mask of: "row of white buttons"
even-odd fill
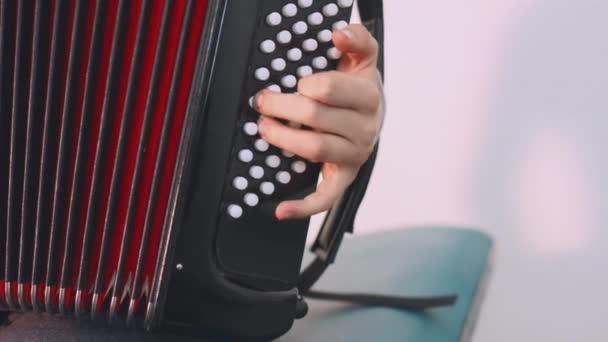
[[[234,188],[242,191],[247,189],[249,185],[249,181],[244,177],[239,176],[234,178],[232,183]],[[288,184],[291,180],[291,174],[286,171],[281,171],[276,174],[275,178],[278,182],[282,184]],[[299,161],[293,163],[292,168],[300,173],[304,172],[306,168],[306,163]],[[258,168],[262,167],[257,167],[254,172],[260,172]],[[259,173],[254,178],[258,179]],[[263,177],[263,168],[261,173]],[[252,173],[251,169],[249,173]]]
[[[249,174],[252,178],[257,179],[263,178],[265,172],[263,167],[255,165],[249,169]],[[279,167],[281,162],[280,156],[272,155],[267,157],[265,161],[268,167],[275,169]],[[295,172],[300,174],[305,172],[307,167],[304,161],[299,160],[292,162],[291,169]],[[239,158],[242,162],[247,163],[251,162],[253,159],[252,155],[253,153],[249,150],[244,149],[240,151]],[[233,183],[237,189],[244,190],[239,187],[247,187],[247,183],[243,183],[244,177],[238,177],[234,180],[240,184],[245,184],[241,186],[237,186],[237,183]],[[293,155],[289,153],[285,156],[289,158]],[[286,177],[281,176],[282,180]]]
[[[247,179],[243,177],[237,177],[233,179],[233,187],[238,190],[243,191],[247,189],[249,185],[249,183]],[[275,187],[273,183],[269,182],[263,182],[260,186],[260,191],[267,195],[271,195],[275,192]],[[286,180],[286,176],[285,178],[283,173],[282,176],[277,179],[278,180],[280,179],[281,182]],[[289,174],[289,180],[291,180],[291,176]],[[285,184],[287,183],[282,183]]]
[[[246,163],[253,161],[253,152],[248,149],[243,149],[239,152],[238,157],[241,162]],[[261,152],[266,152],[269,148],[269,143],[262,139],[259,139],[254,143],[255,149]],[[283,155],[288,158],[291,158],[295,156],[293,153],[286,151],[282,151]]]
[[[253,165],[249,170],[249,174],[252,178],[257,179],[263,178],[265,171],[261,166]],[[248,182],[246,178],[240,176],[233,179],[233,185],[236,189],[241,190],[245,190],[248,186]],[[300,174],[305,172],[307,167],[306,162],[299,160],[293,162],[291,166],[292,171]],[[280,183],[285,184],[290,183],[291,177],[289,173],[285,171],[281,171],[277,173],[276,178]],[[277,156],[269,156],[266,161],[269,166],[273,168],[277,168],[280,164],[280,158]]]
[[[265,67],[259,67],[254,73],[255,78],[259,81],[267,81],[270,77],[270,70]],[[323,70],[327,68],[328,64],[327,58],[320,56],[312,59],[312,66],[318,70]],[[281,79],[281,83],[284,87],[291,88],[295,88],[297,85],[297,79],[292,75],[286,75]],[[276,71],[284,71],[286,67],[286,61],[281,58],[276,58],[271,63],[271,68]],[[303,78],[312,74],[313,70],[310,66],[304,65],[297,68],[297,75],[299,78]],[[331,48],[328,52],[328,55],[333,59],[339,59],[341,56],[341,52],[335,48]],[[257,134],[257,131],[250,124],[250,127],[244,127],[246,134],[251,135]],[[291,51],[287,54],[293,58],[298,57],[301,53],[301,51]],[[281,88],[277,85],[270,85],[268,89],[277,92],[281,92]],[[253,107],[253,97],[251,97],[249,101],[250,106]]]
[[[287,59],[293,62],[296,62],[301,60],[303,56],[302,50],[298,48],[293,48],[287,51]],[[260,44],[260,48],[263,53],[269,54],[274,52],[276,48],[276,44],[270,40],[266,40]],[[312,39],[309,39],[303,42],[303,49],[308,52],[314,52],[318,47],[318,42]],[[333,47],[327,50],[327,57],[334,60],[340,59],[342,55],[340,51],[335,47]],[[256,78],[258,77],[256,74]]]
[[[256,165],[250,167],[249,174],[252,178],[257,179],[261,179],[264,177],[265,171],[263,167]],[[292,171],[297,172],[295,173],[301,174],[305,172],[307,168],[307,164],[303,161],[300,160],[292,162],[291,167]],[[280,158],[277,156],[269,156],[273,158],[267,158],[266,161],[269,167],[277,169],[280,165]]]
[[[310,38],[311,39],[306,39],[302,44],[302,49],[308,52],[312,52],[316,50],[318,48],[319,44],[317,40]],[[277,41],[282,44],[287,44],[291,42],[291,34],[287,31],[281,31],[277,36]]]
[[[270,182],[264,182],[260,184],[259,190],[262,193],[269,196],[275,192],[276,188],[274,184]],[[253,207],[257,206],[259,203],[259,197],[253,193],[247,193],[244,197],[244,201],[248,206]],[[236,177],[233,181],[233,186],[237,189],[243,191],[247,189],[248,185],[247,179],[243,177]],[[243,209],[238,205],[233,204],[228,207],[228,213],[231,217],[236,218],[242,217]],[[276,178],[279,183],[288,184],[291,180],[291,176],[287,171],[282,171],[276,174]],[[294,163],[292,167],[301,171],[305,170],[305,164],[302,160]]]
[[[257,206],[260,202],[259,196],[253,193],[248,193],[243,196],[243,201],[247,206],[252,207]],[[243,214],[243,209],[240,205],[232,204],[227,207],[227,212],[231,217],[236,219],[240,218]],[[263,193],[270,192],[271,195],[274,191],[274,184],[267,182],[261,184],[260,188]]]
[[[256,207],[259,203],[259,198],[257,194],[251,193],[246,193],[243,199],[246,204],[251,207]],[[264,182],[260,184],[260,191],[264,194],[270,196],[275,192],[276,188],[274,184],[270,182]],[[236,218],[242,217],[243,210],[241,206],[233,204],[228,207],[228,213],[231,217]],[[243,191],[247,189],[248,184],[247,180],[243,177],[238,177],[233,181],[233,185],[239,190]],[[277,180],[283,184],[287,184],[291,180],[291,176],[288,172],[282,171],[277,174]]]
[[[287,65],[285,59],[281,58],[275,58],[271,63],[270,67],[274,70],[278,72],[284,71]],[[255,71],[255,78],[260,81],[265,81],[269,79],[270,75],[270,71],[265,67],[261,67]],[[320,56],[313,59],[313,66],[317,69],[322,70],[327,68],[328,63],[325,57]],[[298,76],[303,77],[309,75],[310,73],[303,71],[298,71]],[[304,68],[308,71],[309,66],[304,65],[298,68]],[[299,75],[303,72],[304,76]]]
[[[257,124],[253,122],[248,122],[243,125],[243,130],[246,134],[250,136],[254,136],[258,134],[259,129]],[[250,162],[253,158],[253,153],[248,150],[241,150],[239,153],[239,159],[244,162]],[[257,150],[263,152],[267,151],[269,148],[269,143],[262,139],[258,139],[254,144]],[[292,153],[284,151],[283,154],[288,157],[293,157]],[[297,128],[297,125],[293,127]]]
[[[327,5],[323,7],[322,14],[318,12],[313,13],[308,16],[307,20],[310,25],[316,26],[321,24],[324,19],[323,14],[327,17],[332,17],[337,15],[339,11],[338,5],[332,3]],[[282,21],[282,17],[280,13],[276,12],[272,12],[266,16],[266,23],[270,26],[274,27],[280,25]],[[297,13],[297,8],[292,4],[288,4],[283,7],[281,13],[286,17],[294,17]]]
[[[256,207],[260,202],[259,196],[253,193],[248,193],[243,196],[243,201],[247,206],[252,207]],[[243,209],[240,205],[232,204],[227,207],[227,211],[228,215],[235,219],[242,217],[243,213]],[[275,186],[271,184],[272,188]]]
[[[270,76],[270,72],[267,68],[263,67],[256,69],[255,73],[255,78],[260,81],[266,81],[268,80]],[[290,88],[294,88],[297,84],[297,79],[292,75],[285,75],[281,80],[281,84],[285,87]],[[254,100],[252,98],[249,105],[253,105],[252,101]],[[253,135],[247,132],[245,132],[249,135]],[[280,92],[280,88],[279,91],[277,92]],[[253,130],[250,131],[253,132]]]
[[[346,8],[352,6],[354,2],[354,0],[338,0],[337,2],[340,7],[342,8]],[[302,8],[306,8],[310,7],[313,3],[313,0],[298,0],[298,6]]]
[[[239,151],[238,158],[241,162],[245,163],[249,163],[253,161],[254,156],[252,151],[248,149],[243,149]],[[261,152],[266,152],[269,148],[269,144],[262,139],[258,139],[254,144],[256,149]],[[282,151],[283,156],[288,157],[286,158],[291,158],[295,156],[293,153],[286,151]],[[270,161],[272,166],[276,162]]]
[[[232,184],[234,188],[238,190],[243,191],[247,189],[249,185],[249,181],[244,177],[239,176],[234,178]],[[278,182],[285,185],[291,181],[291,174],[286,171],[281,171],[276,174],[275,178]],[[305,170],[305,164],[302,166],[300,166],[300,163],[295,164],[293,165],[299,165],[296,167],[304,167],[297,171],[301,171]]]
[[[238,190],[243,191],[247,189],[248,187],[248,182],[246,178],[242,177],[236,177],[233,181],[233,186]],[[263,182],[260,186],[260,191],[265,194],[267,195],[271,195],[275,192],[275,187],[273,183],[269,182]]]

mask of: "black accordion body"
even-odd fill
[[[251,106],[252,95],[264,88],[294,93],[299,79],[313,73],[335,68],[341,55],[331,44],[331,31],[348,25],[354,1],[348,0],[0,0],[0,259],[0,311],[34,311],[142,325],[147,329],[170,327],[236,336],[277,336],[288,330],[295,318],[303,315],[301,292],[310,287],[334,257],[344,232],[350,229],[373,165],[374,154],[359,176],[364,180],[353,186],[329,214],[315,248],[320,258],[302,277],[300,271],[309,220],[276,221],[273,210],[281,200],[301,197],[315,190],[320,167],[274,147],[259,138],[256,124],[258,115]],[[381,19],[381,5],[373,6],[374,1],[360,1],[363,20]]]

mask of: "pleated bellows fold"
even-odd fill
[[[0,0],[0,309],[45,311],[69,315],[118,317],[130,310],[130,315],[145,312],[149,285],[153,279],[164,215],[187,102],[207,5],[207,1],[131,0]]]

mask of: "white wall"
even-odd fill
[[[494,235],[498,244],[498,259],[491,289],[478,330],[477,341],[607,341],[608,329],[604,321],[608,314],[608,200],[608,156],[605,151],[608,141],[608,0],[471,0],[457,1],[435,0],[385,0],[387,23],[387,79],[388,114],[378,166],[357,223],[358,234],[408,225],[431,224],[478,226]]]

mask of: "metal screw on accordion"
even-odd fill
[[[179,263],[176,265],[176,269],[179,271],[182,271],[184,268],[183,264]]]

